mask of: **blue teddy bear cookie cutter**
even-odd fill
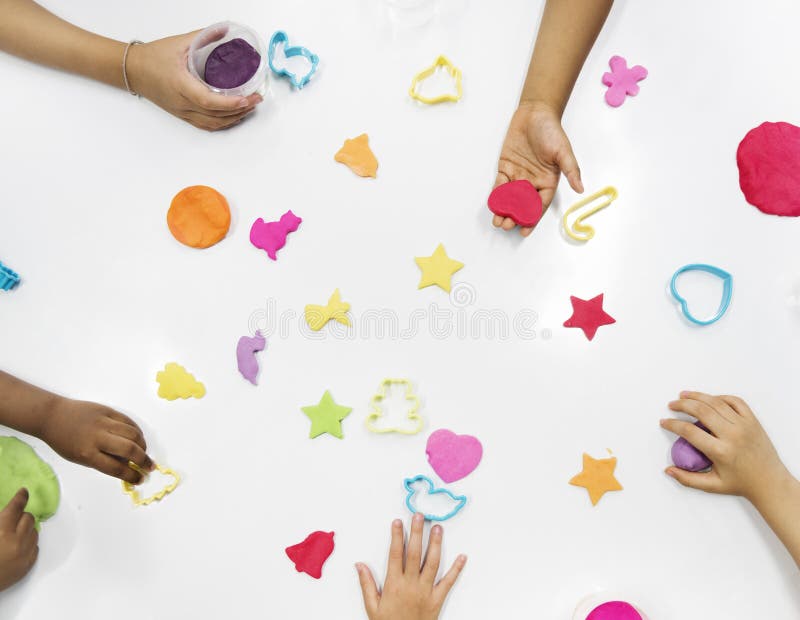
[[[732,275],[726,271],[715,266],[704,264],[689,264],[680,268],[674,273],[670,282],[670,291],[675,300],[679,302],[681,311],[685,318],[694,324],[701,326],[707,326],[712,324],[719,320],[726,312],[730,304],[732,295]],[[700,271],[708,273],[721,279],[723,283],[723,292],[718,311],[715,316],[709,319],[697,319],[689,310],[687,300],[677,292],[677,280],[680,275],[689,271]]]
[[[456,503],[454,508],[449,512],[444,515],[435,515],[427,513],[423,513],[424,519],[430,521],[445,521],[455,516],[467,504],[467,497],[463,495],[456,495],[449,490],[443,487],[437,488],[429,477],[420,474],[413,477],[404,479],[404,486],[407,491],[407,494],[405,502],[407,507],[412,514],[419,512],[415,507],[412,501],[417,492],[412,486],[418,482],[424,482],[428,485],[427,495],[445,494]]]
[[[319,63],[319,57],[306,48],[301,46],[289,46],[289,41],[288,36],[284,31],[278,30],[272,36],[269,42],[268,49],[268,63],[271,69],[276,75],[288,78],[292,85],[301,90],[309,81],[316,71]],[[284,56],[288,58],[300,56],[307,59],[310,63],[310,68],[306,74],[299,76],[285,67],[277,68],[274,61],[276,49],[279,44],[284,44]]]

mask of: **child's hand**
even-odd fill
[[[684,438],[699,450],[706,454],[713,463],[712,471],[704,473],[695,473],[682,470],[674,466],[667,468],[666,473],[685,486],[710,492],[743,496],[755,504],[758,494],[768,493],[779,484],[783,484],[790,475],[780,459],[771,441],[751,410],[743,400],[734,396],[713,396],[696,392],[682,392],[679,400],[668,403],[671,410],[685,413],[697,419],[709,429],[713,435],[706,432],[689,422],[673,419],[661,420],[662,427]]]
[[[29,497],[27,489],[20,489],[4,509],[0,513],[0,590],[4,590],[22,579],[29,571],[37,559],[38,553],[38,533],[35,528],[33,516],[29,513],[23,512]]]
[[[210,91],[205,85],[192,76],[187,67],[188,49],[197,32],[170,37],[139,45],[130,46],[127,62],[127,72],[131,88],[163,109],[201,129],[212,130],[224,129],[238,123],[262,101],[262,97],[256,93],[246,97],[227,96]]]
[[[146,471],[152,471],[154,464],[146,452],[147,446],[141,430],[136,423],[126,416],[112,409],[96,403],[66,399],[58,400],[43,429],[41,438],[64,458],[76,463],[94,468],[101,472],[134,484],[141,482],[142,476],[127,465],[131,461]]]
[[[363,563],[356,564],[365,605],[369,620],[437,620],[443,604],[466,562],[466,556],[459,555],[451,568],[437,584],[436,579],[441,557],[442,529],[441,525],[434,525],[431,529],[428,548],[423,562],[423,537],[424,519],[422,514],[414,514],[407,550],[404,554],[404,533],[402,521],[396,519],[392,524],[391,541],[386,579],[381,593],[370,571]]]
[[[580,171],[569,141],[561,125],[559,115],[549,107],[541,103],[521,103],[512,119],[501,151],[495,187],[510,181],[526,179],[532,183],[541,196],[544,211],[548,208],[552,200],[559,181],[560,175],[563,171],[572,189],[579,193],[583,192]],[[512,219],[495,215],[493,221],[494,226],[510,231],[515,225]],[[528,236],[534,228],[520,228],[522,236]]]

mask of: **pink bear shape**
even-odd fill
[[[611,72],[604,73],[602,77],[602,83],[609,87],[605,95],[605,99],[608,104],[613,107],[618,107],[622,105],[628,95],[633,96],[637,95],[639,91],[639,87],[637,83],[647,77],[648,73],[646,68],[637,65],[629,69],[625,58],[615,55],[609,61]]]

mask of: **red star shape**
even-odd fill
[[[602,307],[603,299],[603,293],[587,301],[573,296],[569,296],[573,307],[573,314],[563,325],[566,327],[578,327],[583,330],[588,340],[592,340],[597,332],[598,327],[615,323],[615,319],[605,312]]]

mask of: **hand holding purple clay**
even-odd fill
[[[685,439],[681,437],[674,442],[671,452],[671,455],[674,465],[679,468],[687,471],[694,472],[702,471],[708,469],[712,466],[712,461],[702,452],[696,448]],[[711,432],[703,424],[698,421],[694,425],[707,432]]]
[[[261,56],[248,42],[241,38],[235,38],[216,47],[208,57],[205,67],[204,76],[206,83],[216,88],[229,89],[238,87],[248,82],[256,73],[261,61]]]

